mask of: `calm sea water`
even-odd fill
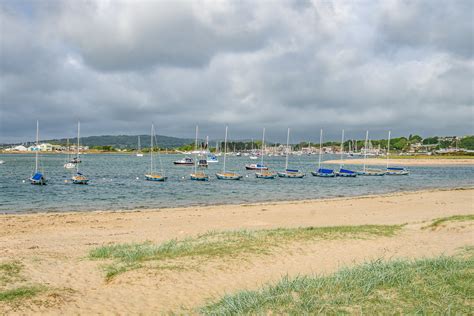
[[[409,176],[362,177],[352,178],[321,178],[311,176],[310,171],[315,169],[317,164],[317,156],[295,156],[290,158],[290,168],[300,168],[308,174],[304,179],[284,179],[280,178],[272,180],[256,179],[253,172],[244,170],[245,164],[256,162],[244,157],[229,157],[227,170],[241,173],[245,177],[240,181],[217,181],[214,174],[222,168],[222,156],[219,163],[210,165],[207,171],[211,178],[210,182],[199,182],[187,180],[194,167],[175,166],[172,162],[183,157],[176,155],[162,155],[163,166],[170,179],[165,183],[144,181],[144,175],[149,167],[149,160],[147,156],[139,158],[133,155],[91,154],[83,156],[82,170],[90,179],[90,183],[87,187],[64,182],[71,178],[71,171],[64,169],[65,157],[60,155],[43,155],[41,159],[42,166],[49,181],[48,186],[32,186],[28,181],[34,167],[34,155],[19,155],[0,155],[0,159],[7,163],[0,165],[0,213],[16,213],[50,211],[101,210],[116,210],[216,204],[234,204],[252,202],[307,199],[362,195],[431,188],[447,188],[473,185],[474,171],[473,166],[411,167]],[[284,157],[268,157],[265,162],[274,170],[283,170],[285,161]],[[335,156],[325,155],[324,160],[337,159]],[[362,167],[345,165],[354,170]]]

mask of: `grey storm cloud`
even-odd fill
[[[287,127],[292,127],[294,140],[305,139],[317,140],[320,127],[327,129],[327,138],[336,138],[344,127],[350,137],[360,137],[367,128],[381,138],[389,128],[395,134],[473,134],[474,6],[473,1],[297,1],[215,1],[211,0],[179,1],[164,0],[158,1],[21,1],[5,0],[0,3],[0,143],[30,140],[34,134],[34,120],[40,119],[43,138],[73,136],[75,122],[81,119],[84,135],[147,133],[151,121],[156,122],[158,134],[192,137],[195,124],[212,138],[221,138],[225,124],[229,125],[232,138],[257,138],[265,126],[270,140],[284,140]]]

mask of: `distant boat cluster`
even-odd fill
[[[391,134],[389,131],[386,159],[386,169],[378,169],[368,168],[365,162],[368,154],[369,132],[366,132],[364,155],[364,162],[362,170],[352,170],[344,168],[343,162],[344,148],[344,129],[342,135],[340,154],[340,164],[338,170],[323,167],[322,156],[323,132],[321,128],[320,133],[318,165],[316,170],[311,172],[313,176],[326,178],[335,177],[346,177],[353,178],[359,176],[408,175],[409,171],[405,168],[397,167],[391,167],[389,163],[390,141]],[[245,164],[245,170],[255,170],[255,177],[261,179],[290,178],[302,178],[306,176],[304,172],[290,165],[289,157],[291,149],[289,142],[290,138],[290,127],[287,131],[287,140],[285,150],[285,168],[281,171],[271,171],[264,161],[265,151],[265,127],[262,134],[262,142],[260,151],[249,156],[251,160],[261,159],[259,163]],[[204,171],[210,163],[218,163],[218,156],[211,153],[198,144],[198,127],[196,125],[195,144],[193,153],[194,157],[185,157],[174,162],[175,165],[188,166],[193,166],[194,170],[189,176],[189,180],[200,181],[209,181],[209,175]],[[74,175],[70,178],[73,184],[87,185],[90,179],[78,169],[81,163],[80,154],[80,122],[77,124],[77,143],[75,156],[71,157],[68,149],[67,160],[63,168],[75,170]],[[155,154],[154,149],[156,135],[153,123],[151,127],[150,160],[150,170],[145,176],[145,180],[163,182],[169,178],[165,173],[159,152],[157,151],[159,166],[159,171],[156,170]],[[222,171],[215,174],[217,180],[241,180],[243,175],[226,169],[228,128],[226,125],[225,133]],[[38,151],[35,153],[35,169],[30,179],[30,183],[36,185],[46,185],[48,181],[43,170],[41,170]],[[140,158],[144,156],[140,149],[140,138],[138,138],[138,148],[136,156]],[[39,123],[37,120],[36,146],[39,142]],[[1,165],[5,161],[0,161]]]

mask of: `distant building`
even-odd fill
[[[12,151],[18,151],[23,152],[28,150],[25,146],[21,145],[17,146],[16,146],[12,148]]]

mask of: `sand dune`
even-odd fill
[[[26,300],[15,306],[0,302],[0,312],[64,314],[97,314],[101,313],[132,314],[153,314],[170,311],[194,313],[197,306],[228,293],[245,288],[252,289],[287,274],[291,275],[332,272],[343,266],[377,258],[418,257],[454,253],[461,247],[473,244],[473,225],[468,223],[452,223],[437,229],[421,229],[434,218],[463,214],[474,214],[474,189],[414,192],[377,196],[296,202],[266,203],[250,205],[199,207],[128,212],[105,212],[50,214],[0,215],[0,261],[17,260],[24,265],[23,282],[45,284],[65,298],[50,301],[48,297]],[[93,247],[104,244],[149,241],[158,243],[174,238],[185,238],[211,230],[266,229],[280,227],[323,226],[377,224],[390,225],[408,223],[396,236],[356,239],[319,240],[293,243],[274,249],[267,255],[240,256],[207,260],[190,259],[185,269],[139,269],[122,274],[108,283],[101,268],[104,262],[87,259],[87,254]]]
[[[441,165],[439,166],[454,165],[474,165],[474,159],[470,158],[462,159],[415,159],[405,158],[407,159],[391,159],[389,163],[393,166],[434,166]],[[381,165],[385,166],[387,162],[385,159],[377,158],[368,158],[365,163],[368,165]],[[342,160],[343,164],[352,165],[360,165],[364,164],[364,159],[346,159]],[[324,163],[333,164],[340,164],[341,160],[329,160]]]

